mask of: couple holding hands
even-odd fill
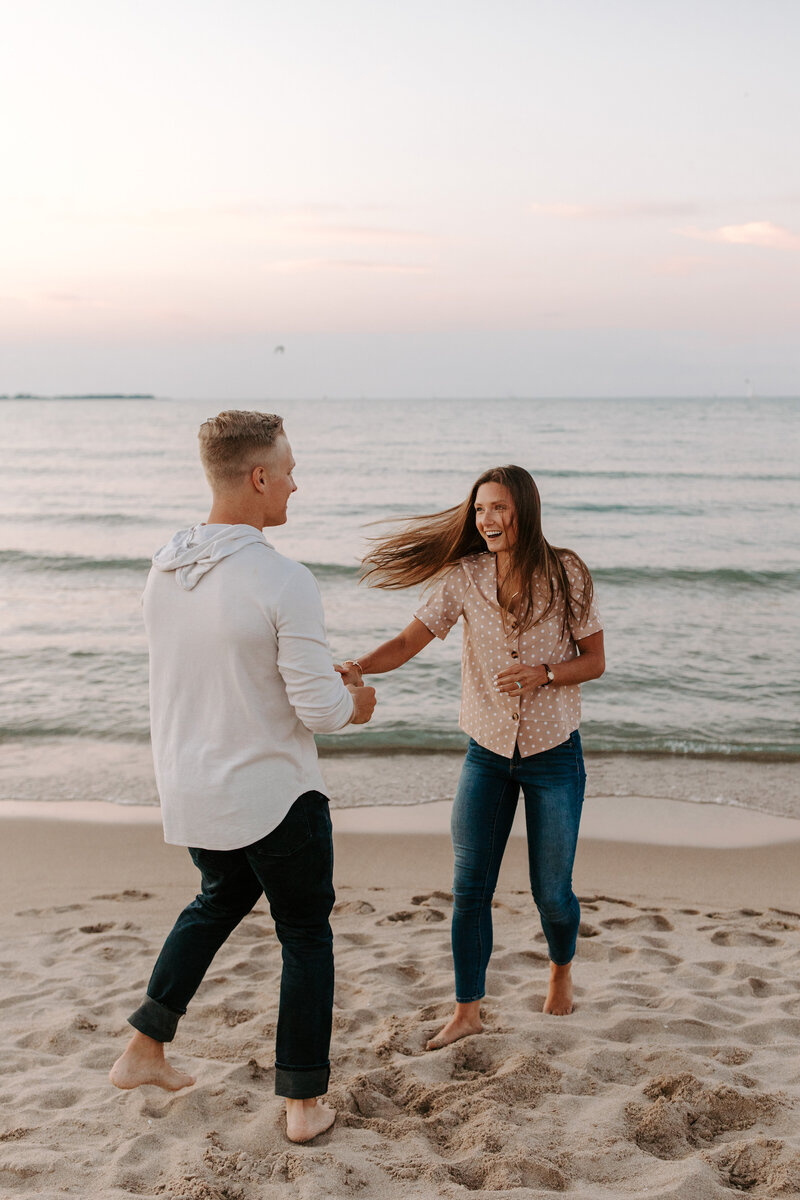
[[[456,1001],[452,1017],[426,1047],[432,1051],[481,1030],[480,1007],[492,945],[491,901],[521,788],[525,802],[531,885],[549,950],[551,978],[543,1011],[559,1015],[572,1011],[571,966],[581,914],[571,878],[586,779],[579,736],[580,684],[604,672],[603,635],[589,572],[577,553],[552,547],[542,535],[539,493],[529,472],[513,465],[483,472],[461,505],[404,522],[397,533],[375,540],[365,563],[368,582],[387,589],[432,584],[410,624],[392,640],[336,667],[330,658],[319,589],[308,569],[276,552],[261,531],[286,522],[295,462],[279,416],[230,410],[201,425],[200,456],[214,497],[208,522],[180,531],[154,557],[143,600],[150,658],[150,701],[153,754],[166,842],[186,846],[201,875],[201,892],[181,913],[162,947],[141,1005],[128,1019],[136,1032],[111,1071],[111,1082],[124,1090],[148,1083],[177,1091],[195,1080],[168,1063],[163,1052],[219,947],[265,893],[282,949],[283,964],[276,1040],[275,1091],[285,1099],[289,1140],[307,1142],[331,1126],[336,1113],[321,1101],[328,1087],[334,975],[330,913],[334,902],[331,822],[313,736],[371,720],[376,694],[362,679],[398,668],[463,619],[461,726],[470,739],[452,813],[454,859],[452,942]]]

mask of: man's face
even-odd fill
[[[289,442],[285,434],[280,434],[276,440],[265,464],[265,469],[267,480],[264,496],[264,527],[281,525],[287,522],[287,507],[289,498],[297,489],[292,474],[296,465]]]

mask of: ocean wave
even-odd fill
[[[117,728],[107,729],[98,728],[96,723],[82,725],[65,722],[54,722],[37,724],[33,722],[21,723],[17,725],[0,725],[0,744],[9,742],[60,739],[74,739],[78,741],[93,741],[147,744],[150,740],[149,724],[138,730]]]
[[[800,569],[770,570],[749,570],[744,568],[644,567],[600,567],[592,570],[593,579],[612,585],[627,586],[644,583],[673,585],[678,584],[689,584],[711,587],[715,586],[766,589],[784,591],[797,589],[800,585]]]
[[[0,566],[11,566],[23,571],[42,572],[46,571],[67,572],[96,571],[127,571],[140,573],[150,571],[151,559],[147,558],[115,556],[111,557],[97,557],[73,555],[40,555],[13,550],[1,550],[0,555]]]
[[[129,525],[145,526],[153,524],[154,518],[145,514],[114,512],[80,512],[74,513],[62,510],[57,512],[16,512],[0,514],[0,522],[56,525],[63,526],[88,524],[115,527],[122,524]]]
[[[537,467],[530,470],[535,479],[547,478],[556,479],[645,480],[649,482],[660,480],[688,480],[705,482],[709,481],[780,482],[800,482],[800,473],[773,473],[766,471],[703,471],[702,475],[695,471],[664,470],[601,469],[588,467],[570,468],[551,468]],[[437,467],[437,476],[464,477],[463,467],[449,467],[442,465]],[[417,467],[409,468],[407,473],[425,475],[430,471],[427,463]]]
[[[608,585],[624,587],[646,584],[671,586],[685,584],[708,587],[747,588],[785,592],[800,589],[800,569],[764,570],[727,567],[712,568],[690,567],[601,567],[592,570],[593,579]],[[5,566],[31,572],[128,572],[142,575],[150,571],[151,559],[142,557],[61,555],[34,554],[15,550],[0,550],[0,568]],[[361,571],[360,563],[311,562],[304,563],[317,579],[357,581]]]
[[[673,760],[779,763],[796,764],[800,758],[800,746],[790,743],[704,742],[675,737],[659,738],[642,729],[639,736],[632,735],[627,742],[594,733],[589,721],[580,729],[584,750],[597,758],[661,759],[666,763]],[[374,754],[464,754],[468,737],[460,730],[417,730],[404,727],[357,733],[318,735],[315,739],[322,757]],[[89,741],[96,742],[147,745],[149,741],[149,729],[101,729],[58,720],[40,724],[0,725],[0,744],[18,742],[30,744],[68,738],[78,744]]]
[[[626,737],[609,735],[589,721],[582,725],[581,734],[584,750],[595,755],[615,755],[671,759],[734,760],[796,763],[800,757],[800,745],[791,740],[782,740],[779,735],[771,742],[720,739],[705,741],[668,734],[660,736],[643,726],[629,732]],[[438,730],[409,728],[405,725],[399,728],[386,728],[344,735],[318,735],[316,740],[322,754],[341,755],[356,753],[403,753],[464,752],[468,737],[458,728]]]

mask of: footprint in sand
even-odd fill
[[[750,1128],[758,1121],[773,1115],[776,1108],[774,1098],[764,1094],[748,1094],[724,1084],[706,1087],[688,1072],[672,1076],[659,1076],[644,1088],[644,1095],[655,1103],[642,1117],[633,1132],[633,1139],[641,1149],[661,1159],[685,1158],[695,1147],[708,1145],[721,1135],[730,1131]]]
[[[750,977],[746,981],[754,995],[760,998],[768,996],[774,993],[774,988],[766,981],[757,977]]]
[[[368,934],[349,932],[340,932],[336,934],[338,944],[345,943],[355,947],[359,947],[370,944],[371,939]]]
[[[617,898],[605,895],[596,895],[588,897],[578,897],[581,904],[587,903],[600,903],[600,902],[613,904],[629,908],[635,908],[636,904],[632,901],[625,899]]]
[[[674,927],[670,921],[662,915],[655,913],[643,913],[638,916],[625,918],[621,917],[608,918],[600,922],[601,926],[608,929],[643,930],[666,931],[674,931]]]
[[[93,896],[91,900],[128,901],[126,900],[139,901],[144,901],[152,898],[154,894],[136,889],[127,889],[120,892]]]
[[[446,917],[441,911],[431,908],[420,908],[415,911],[401,910],[389,914],[375,923],[380,926],[388,924],[409,923],[426,923],[443,921]]]
[[[741,917],[749,919],[755,917],[759,917],[764,915],[762,911],[748,908],[743,908],[726,912],[720,911],[714,911],[704,914],[708,919],[729,921]]]
[[[26,1137],[29,1133],[36,1132],[36,1128],[22,1127],[17,1127],[0,1134],[0,1143],[17,1141]]]
[[[766,1187],[765,1195],[800,1195],[800,1155],[795,1154],[779,1139],[769,1139],[761,1136],[751,1140],[735,1142],[725,1146],[714,1158],[714,1164],[720,1172],[724,1185],[738,1192],[752,1192]]]
[[[719,1062],[731,1066],[738,1066],[747,1063],[753,1057],[753,1051],[739,1046],[725,1046],[716,1051],[711,1051],[711,1056],[717,1058]]]
[[[720,930],[711,935],[711,942],[716,945],[736,947],[747,946],[777,946],[782,944],[781,939],[764,934],[747,931],[726,931]]]
[[[18,917],[37,917],[55,914],[78,911],[82,910],[85,906],[81,904],[70,904],[51,907],[51,908],[19,910],[13,914]]]
[[[422,894],[412,897],[411,904],[417,906],[425,904],[432,900],[436,900],[448,903],[453,903],[453,897],[452,893],[438,890],[434,890],[433,892]]]
[[[98,934],[107,932],[115,927],[115,922],[106,922],[78,927],[80,932],[88,934]]]
[[[339,902],[334,905],[333,913],[340,915],[357,914],[357,915],[374,913],[376,908],[366,900],[353,899]]]

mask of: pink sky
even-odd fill
[[[1,101],[16,116],[0,133],[4,177],[0,199],[0,391],[152,390],[160,394],[253,397],[266,395],[741,394],[747,377],[764,393],[798,394],[800,294],[800,171],[793,138],[800,88],[794,58],[800,11],[790,0],[675,2],[449,3],[380,6],[361,0],[336,5],[302,0],[290,6],[244,0],[107,5],[99,0],[33,0],[8,14],[0,56]]]

